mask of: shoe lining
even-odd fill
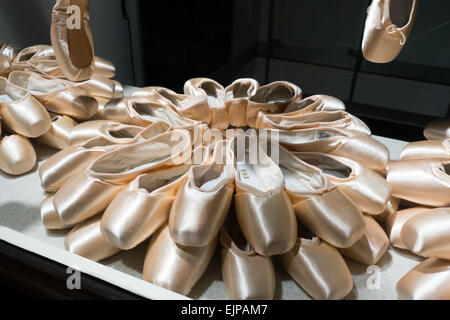
[[[24,97],[27,93],[24,89],[11,86],[9,86],[6,81],[0,81],[0,102],[4,103],[5,102],[11,102],[16,101]]]
[[[393,23],[395,25],[399,28],[404,27],[409,21],[412,8],[414,0],[391,0],[390,3],[389,13],[391,20]]]
[[[349,178],[352,172],[351,168],[345,165],[330,157],[323,155],[314,155],[316,154],[308,155],[303,154],[299,157],[304,161],[322,170],[326,174],[330,175],[338,179],[345,179]]]
[[[450,163],[445,164],[443,166],[443,170],[445,174],[450,175]]]
[[[228,99],[243,98],[248,98],[248,93],[251,86],[251,84],[247,83],[236,83],[232,88],[232,90],[229,90],[227,93],[227,97]]]
[[[294,92],[290,88],[282,84],[271,87],[259,89],[256,94],[251,98],[252,101],[260,103],[269,103],[286,102],[294,96]]]
[[[303,110],[304,109],[310,106],[316,102],[315,100],[311,99],[306,99],[299,102],[290,104],[285,110],[284,112],[286,113]]]
[[[109,135],[113,137],[113,138],[122,139],[126,139],[135,138],[136,136],[141,130],[137,129],[132,129],[130,128],[128,129],[110,130],[108,131]]]
[[[229,177],[229,176],[225,170],[214,170],[214,168],[209,168],[205,173],[198,175],[194,177],[194,182],[196,186],[199,186],[200,190],[205,191],[209,191],[213,190],[224,181]]]
[[[217,91],[221,90],[212,82],[206,82],[201,85],[201,89],[202,89],[206,92],[208,104],[213,107],[219,107],[223,105],[223,103],[219,96],[219,92]]]

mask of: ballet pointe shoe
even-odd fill
[[[316,128],[297,130],[271,130],[277,133],[281,145],[292,151],[311,152],[320,152],[347,158],[354,160],[371,169],[376,170],[385,170],[390,161],[390,155],[387,147],[370,136],[364,135],[356,135],[350,131],[326,127],[328,128]]]
[[[429,258],[419,264],[398,281],[396,288],[398,299],[403,300],[450,300],[450,261],[436,258]]]
[[[358,262],[369,266],[374,265],[381,259],[386,252],[389,245],[389,240],[384,231],[376,221],[370,216],[365,215],[364,220],[365,226],[363,235],[355,244],[348,248],[339,249],[339,252],[343,255]]]
[[[26,173],[30,171],[35,167],[36,163],[36,154],[34,149],[32,145],[27,138],[23,137],[19,135],[12,135],[4,137],[0,140],[0,170],[8,174],[13,175],[21,175]]]
[[[407,246],[402,242],[401,237],[401,231],[405,223],[411,218],[420,213],[427,212],[431,209],[424,207],[416,207],[407,209],[399,210],[392,214],[388,216],[386,220],[385,227],[386,233],[392,246],[397,248],[402,249],[408,250]]]
[[[204,247],[184,247],[179,245],[173,241],[170,235],[168,226],[166,225],[159,229],[152,238],[147,251],[145,258],[143,270],[143,279],[156,285],[184,295],[188,295],[194,286],[205,272],[214,254],[217,243],[216,239]]]
[[[54,54],[59,65],[66,78],[72,81],[81,81],[89,79],[93,74],[95,65],[94,58],[94,47],[93,40],[89,24],[89,0],[57,0],[52,13],[51,36],[52,47],[54,48]]]
[[[178,94],[168,89],[161,87],[147,87],[138,90],[133,94],[133,98],[138,102],[156,104],[167,108],[171,108],[181,116],[187,118],[205,123],[209,123],[211,119],[211,112],[207,101],[207,97],[202,95],[194,96],[182,94]]]
[[[49,131],[43,135],[37,138],[37,141],[45,145],[58,149],[62,150],[70,145],[70,136],[72,131],[78,124],[77,122],[69,117],[60,115],[54,114],[51,118],[52,123]]]
[[[369,8],[368,8],[362,44],[362,52],[365,59],[372,62],[379,63],[385,63],[390,62],[395,59],[402,49],[406,42],[412,29],[417,11],[418,0],[373,0]]]
[[[247,107],[249,98],[254,95],[260,86],[256,80],[248,78],[236,79],[231,85],[229,85],[225,90],[225,103],[227,110],[229,120],[231,126],[238,127],[247,127]]]
[[[51,123],[50,116],[40,102],[39,102],[24,89],[10,83],[7,79],[0,77],[0,115],[7,127],[8,127],[15,132],[26,137],[34,138],[42,135],[50,129]]]
[[[264,256],[270,256],[288,252],[295,244],[297,232],[297,221],[292,205],[287,194],[284,190],[284,184],[283,175],[280,169],[268,156],[261,146],[257,138],[253,139],[249,136],[238,135],[232,140],[231,147],[235,177],[236,193],[234,198],[238,223],[245,237],[257,253]]]
[[[424,159],[420,160],[403,160],[391,163],[388,168],[387,178],[386,179],[392,188],[392,195],[396,197],[420,204],[424,205],[440,207],[450,205],[450,159]]]
[[[412,142],[406,145],[402,151],[400,159],[403,160],[421,159],[438,158],[450,158],[450,138],[445,140],[429,140]]]
[[[419,213],[412,217],[405,222],[401,230],[400,236],[401,240],[410,251],[418,255],[425,257],[435,257],[450,260],[450,208],[438,208]]]
[[[191,158],[191,142],[189,134],[184,130],[176,130],[160,135],[153,138],[132,144],[126,145],[108,152],[95,159],[86,169],[66,182],[55,194],[53,201],[55,208],[62,220],[67,224],[77,223],[91,217],[105,209],[119,192],[123,189],[134,179],[141,174],[159,169],[168,168],[186,163]]]
[[[245,239],[237,226],[237,221],[234,219],[232,223],[225,223],[220,232],[220,242],[222,246],[222,273],[223,279],[228,296],[232,300],[273,300],[275,293],[275,272],[271,257],[263,256],[257,254]]]
[[[82,144],[92,139],[101,137],[111,142],[111,144],[122,144],[132,142],[144,128],[142,127],[131,125],[125,125],[115,121],[105,120],[92,120],[94,121],[89,121],[79,124],[71,131],[70,138],[70,144],[75,145]]]
[[[41,202],[40,210],[42,223],[46,229],[51,230],[61,230],[73,227],[73,225],[66,225],[61,219],[55,209],[53,203],[53,195],[50,195]]]
[[[183,183],[176,197],[170,212],[169,225],[170,234],[174,241],[183,246],[199,247],[203,247],[216,238],[227,215],[232,201],[234,190],[234,173],[231,164],[226,161],[225,157],[228,151],[228,141],[220,141],[215,147],[211,163],[192,167],[187,174],[187,178]]]
[[[352,246],[363,235],[364,229],[363,217],[357,207],[353,204],[351,200],[329,182],[321,170],[302,161],[284,148],[280,146],[279,151],[279,166],[284,176],[286,191],[293,205],[294,210],[299,220],[313,232],[326,241],[334,246],[343,248]]]
[[[112,80],[108,78],[96,75],[94,75],[89,79],[81,82],[77,82],[67,81],[70,86],[78,88],[85,91],[88,95],[94,97],[98,97],[108,99],[113,99],[122,98],[124,94],[122,85],[118,81]]]
[[[66,237],[65,242],[65,246],[68,251],[72,253],[94,261],[101,261],[114,255],[121,251],[119,248],[115,248],[106,241],[100,231],[100,217],[95,217],[75,226]]]
[[[247,107],[247,124],[251,127],[255,127],[257,118],[260,112],[273,113],[282,113],[290,103],[296,99],[302,97],[302,90],[295,85],[285,81],[277,81],[266,85],[259,87],[256,93],[251,97],[249,99]]]
[[[195,78],[187,81],[184,85],[184,92],[186,95],[206,97],[210,110],[211,114],[211,119],[208,125],[212,128],[220,130],[224,130],[229,127],[229,122],[227,110],[225,104],[225,90],[220,84],[215,81],[211,79],[205,78]]]
[[[103,77],[110,79],[114,77],[116,73],[116,69],[113,62],[109,60],[96,56],[94,58],[95,65],[94,63],[94,75],[100,76]]]
[[[9,81],[14,84],[27,90],[38,100],[43,104],[48,111],[59,114],[66,115],[79,120],[86,120],[92,117],[98,111],[98,102],[85,91],[79,88],[71,86],[66,81],[54,78],[48,78],[39,76],[38,74],[25,71],[14,71],[9,76]]]
[[[363,121],[344,111],[321,111],[319,112],[313,112],[304,114],[289,116],[282,114],[277,114],[275,115],[259,113],[256,123],[256,128],[261,128],[285,130],[294,130],[311,128],[330,127],[337,128],[349,131],[353,131],[357,134],[370,135],[371,131]]]
[[[303,161],[322,170],[327,179],[353,201],[356,206],[364,213],[375,215],[381,214],[385,209],[391,194],[391,188],[384,178],[374,171],[365,167],[356,161],[347,158],[335,156],[327,154],[312,152],[294,152],[294,155]]]
[[[322,241],[316,236],[304,237],[299,236],[293,249],[287,253],[278,256],[284,268],[295,281],[308,295],[317,300],[337,300],[345,298],[353,288],[353,280],[350,272],[344,260],[338,250],[326,243]]]
[[[430,123],[425,127],[424,132],[424,136],[429,140],[438,140],[449,139],[450,137],[450,119],[439,119]]]

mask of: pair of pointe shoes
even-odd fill
[[[11,175],[21,175],[33,169],[36,163],[36,154],[32,145],[28,139],[20,135],[15,134],[2,136],[2,128],[0,122],[0,170]]]
[[[379,63],[385,63],[393,61],[403,48],[411,32],[416,16],[418,5],[418,0],[373,0],[367,11],[367,17],[365,23],[364,34],[362,44],[362,52],[365,59],[372,62]]]
[[[434,140],[414,142],[407,145],[402,152],[400,161],[395,162],[389,165],[387,173],[387,180],[391,186],[394,196],[403,199],[416,203],[429,206],[441,207],[450,205],[450,139],[444,140]]]

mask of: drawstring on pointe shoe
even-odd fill
[[[392,34],[399,33],[402,37],[402,39],[400,41],[400,45],[402,45],[403,46],[406,42],[406,37],[404,33],[394,24],[392,24],[385,29],[388,34]]]

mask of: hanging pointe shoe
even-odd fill
[[[217,243],[217,238],[204,247],[184,247],[179,245],[173,241],[170,235],[168,225],[161,227],[152,238],[145,258],[143,270],[143,279],[156,285],[187,296],[206,270],[214,254]]]
[[[135,101],[143,103],[152,103],[164,107],[173,109],[176,112],[181,116],[187,118],[205,123],[209,123],[211,119],[211,113],[206,96],[198,95],[200,96],[194,96],[183,94],[178,94],[168,89],[161,87],[148,87],[137,90],[133,95]]]
[[[260,86],[256,80],[248,78],[236,79],[231,85],[229,85],[225,90],[225,103],[227,110],[229,120],[231,126],[238,127],[247,127],[247,107],[249,98],[254,95]]]
[[[118,193],[122,190],[134,179],[141,174],[159,169],[171,167],[185,163],[191,159],[191,140],[188,132],[184,130],[175,130],[147,140],[123,146],[108,152],[96,159],[84,170],[67,181],[55,194],[53,201],[55,208],[64,223],[69,224],[80,222],[98,213],[106,208]]]
[[[348,248],[339,249],[340,253],[345,256],[360,263],[370,266],[376,264],[383,256],[386,252],[389,245],[389,240],[384,231],[376,221],[370,216],[364,215],[364,222],[365,226],[363,235],[355,244]]]
[[[42,222],[45,228],[49,230],[60,230],[70,228],[74,225],[66,225],[61,219],[55,209],[53,203],[53,194],[44,199],[41,203],[40,209],[41,217]]]
[[[403,160],[391,163],[388,168],[387,180],[392,188],[392,195],[396,197],[420,204],[439,207],[450,205],[450,159],[425,159],[421,160]]]
[[[430,123],[425,127],[424,132],[424,136],[429,140],[438,140],[449,139],[450,137],[450,119],[439,119]]]
[[[51,120],[48,113],[39,101],[38,101],[25,90],[11,83],[6,79],[0,76],[0,115],[7,127],[17,133],[27,137],[33,138],[41,136],[49,130],[51,126]]]
[[[300,287],[310,296],[314,299],[321,300],[336,300],[345,298],[353,288],[353,280],[347,265],[338,250],[331,246],[300,226],[300,232],[295,245],[293,249],[287,253],[279,256],[280,261],[285,269]]]
[[[295,243],[297,232],[297,220],[291,203],[287,194],[284,190],[283,174],[278,166],[271,160],[262,147],[258,137],[254,136],[238,135],[232,141],[231,148],[235,173],[236,194],[234,197],[237,219],[245,237],[258,254],[266,256],[281,254],[291,250]]]
[[[70,145],[70,136],[73,129],[77,126],[77,122],[70,118],[70,117],[53,114],[51,116],[52,125],[49,131],[43,135],[37,138],[37,141],[45,145],[58,149],[62,150]]]
[[[257,118],[260,112],[275,113],[282,113],[290,103],[302,97],[302,90],[297,86],[291,83],[284,81],[277,81],[270,84],[259,87],[255,94],[249,98],[247,109],[247,124],[251,127],[255,127]]]
[[[67,79],[74,81],[81,81],[89,79],[93,75],[95,65],[94,58],[94,47],[93,40],[89,24],[89,0],[57,0],[52,12],[51,39],[52,45],[57,62]]]
[[[390,155],[387,147],[370,136],[364,135],[356,135],[350,131],[326,127],[328,128],[316,128],[297,130],[274,130],[275,133],[278,133],[280,144],[292,151],[313,152],[320,152],[347,158],[354,160],[371,169],[376,170],[385,170],[390,160]]]
[[[364,229],[363,217],[358,209],[348,197],[330,183],[321,170],[302,161],[284,148],[279,146],[279,166],[284,176],[286,191],[289,196],[298,219],[316,234],[324,240],[334,246],[343,248],[352,246],[363,235]]]
[[[184,85],[184,92],[186,95],[206,97],[210,109],[211,115],[211,119],[209,123],[210,127],[215,129],[222,130],[227,129],[229,125],[229,121],[227,111],[225,104],[225,89],[220,84],[215,81],[211,79],[205,78],[195,78],[187,81]]]
[[[271,257],[263,256],[257,254],[246,240],[239,229],[238,224],[234,215],[228,218],[220,232],[220,242],[223,247],[222,252],[222,273],[223,279],[228,296],[232,300],[270,300],[274,298],[276,284],[276,280],[275,272]]]
[[[107,152],[128,144],[134,143],[141,140],[151,139],[170,130],[170,126],[166,123],[161,121],[154,124],[143,130],[133,139],[127,137],[121,138],[106,135],[91,139],[81,144],[71,145],[55,154],[43,163],[39,169],[39,174],[43,188],[47,191],[56,191],[71,177],[87,167],[91,162]]]
[[[450,260],[446,260],[435,258],[429,258],[416,266],[398,281],[396,288],[398,299],[405,300],[450,300]]]
[[[381,214],[384,210],[391,195],[391,188],[384,178],[374,171],[365,167],[356,161],[347,158],[339,157],[322,153],[312,152],[295,152],[293,154],[303,161],[322,170],[326,178],[334,185],[340,189],[343,193],[347,195],[362,212],[373,215]]]
[[[70,135],[70,144],[75,145],[84,143],[92,139],[100,137],[109,140],[113,144],[121,144],[132,141],[134,139],[141,133],[144,128],[138,126],[122,124],[116,121],[104,120],[95,120],[93,121],[87,121],[76,126],[72,131]],[[169,125],[167,124],[166,128],[168,129]],[[130,141],[126,141],[127,138]]]
[[[23,137],[19,135],[9,135],[11,136],[6,136],[0,139],[0,170],[8,174],[13,175],[21,175],[26,173],[30,171],[35,167],[36,163],[36,154],[34,149],[32,145],[27,138]]]
[[[393,61],[403,48],[411,32],[417,11],[418,4],[418,0],[373,0],[367,12],[367,15],[362,43],[362,52],[365,59],[375,63],[385,63]]]
[[[100,231],[100,217],[94,217],[75,226],[66,237],[65,242],[65,246],[68,251],[72,253],[94,261],[100,261],[110,257],[121,251],[120,249],[113,246],[106,241]]]
[[[234,173],[227,154],[229,152],[227,140],[216,143],[213,153],[213,158],[210,163],[192,167],[187,174],[187,178],[182,184],[171,209],[169,221],[169,228],[171,236],[175,242],[184,246],[201,247],[206,245],[216,238],[227,215],[231,204],[234,190]]]
[[[284,130],[291,130],[312,128],[329,127],[337,128],[349,131],[353,131],[357,134],[370,135],[371,131],[363,121],[344,111],[321,111],[319,112],[313,112],[305,114],[291,116],[287,116],[283,114],[279,114],[275,115],[259,113],[256,124],[256,128],[264,128]]]
[[[14,84],[29,91],[32,95],[44,105],[47,110],[55,113],[69,116],[76,119],[85,120],[91,118],[97,112],[98,106],[98,102],[85,91],[79,88],[70,86],[67,82],[59,79],[42,77],[35,73],[18,71],[14,71],[9,76],[9,81]]]
[[[430,140],[411,142],[405,146],[401,153],[401,160],[421,159],[438,158],[450,158],[450,138],[445,140]]]
[[[450,260],[450,208],[437,208],[420,213],[408,219],[404,224],[401,230],[400,236],[401,240],[410,251],[418,255],[426,257],[435,257]]]
[[[165,106],[157,105],[148,102],[144,103],[138,102],[143,100],[138,99],[125,97],[126,98],[112,100],[105,105],[103,109],[103,117],[109,120],[113,120],[121,123],[145,127],[151,124],[162,120],[168,122],[173,128],[182,129],[195,126],[196,121],[182,117],[172,109]]]

